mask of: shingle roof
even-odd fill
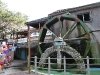
[[[100,2],[95,2],[97,3],[94,3],[86,5],[73,8],[64,9],[60,10],[58,10],[50,14],[49,15],[49,16],[53,16],[63,14],[67,12],[71,13],[74,12],[78,11],[83,10],[94,8],[100,7]]]
[[[66,9],[70,12],[73,12],[83,10],[89,9],[93,8],[91,9],[95,8],[100,7],[100,2],[95,2],[97,3],[94,3],[86,5],[73,8]]]
[[[42,27],[47,20],[48,18],[49,17],[52,16],[50,17],[62,14],[69,12],[71,13],[74,12],[78,11],[83,10],[94,8],[100,7],[100,2],[95,2],[97,3],[94,3],[86,5],[73,8],[64,9],[60,10],[58,10],[48,15],[48,17],[47,17],[42,18],[28,22],[25,24],[32,26],[36,28],[39,28],[39,24],[40,22],[40,27],[41,25]]]

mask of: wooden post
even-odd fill
[[[48,57],[48,75],[50,75],[50,57]]]
[[[35,56],[35,73],[37,73],[37,56]]]
[[[89,57],[87,55],[87,75],[90,75],[90,70],[89,61]]]
[[[30,26],[28,24],[28,71],[30,75],[31,70],[30,65],[30,56],[31,58],[30,51]]]
[[[41,55],[42,53],[39,40],[40,40],[40,36],[38,39],[38,49],[40,53]],[[39,22],[38,34],[39,33],[40,35],[41,26]]]
[[[39,22],[39,33],[41,28],[41,27]]]
[[[66,75],[66,62],[65,55],[63,61],[64,59],[64,75]]]

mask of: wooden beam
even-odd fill
[[[31,68],[30,61],[31,63],[30,56],[31,58],[30,51],[30,26],[28,24],[28,41],[27,39],[28,45],[28,71],[30,75],[31,69],[30,66]]]

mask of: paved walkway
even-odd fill
[[[14,60],[12,63],[11,67],[10,68],[6,68],[3,70],[4,71],[0,73],[0,75],[37,75],[33,73],[29,74],[28,71],[25,70],[26,66],[27,68],[26,61],[18,60]]]
[[[33,72],[29,74],[28,71],[22,71],[16,70],[9,68],[11,69],[7,69],[6,72],[0,73],[0,75],[38,75],[34,73]]]
[[[30,74],[27,72],[22,71],[20,72],[9,74],[7,75],[37,75],[39,74],[30,73]]]

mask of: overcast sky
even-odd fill
[[[64,9],[71,8],[84,5],[93,3],[98,2],[100,1],[100,0],[1,0],[1,1],[6,3],[8,7],[8,9],[10,9],[12,11],[20,12],[27,15],[29,19],[28,18],[29,21],[32,20],[38,19],[44,17],[45,17],[49,14],[55,11],[60,9]]]

